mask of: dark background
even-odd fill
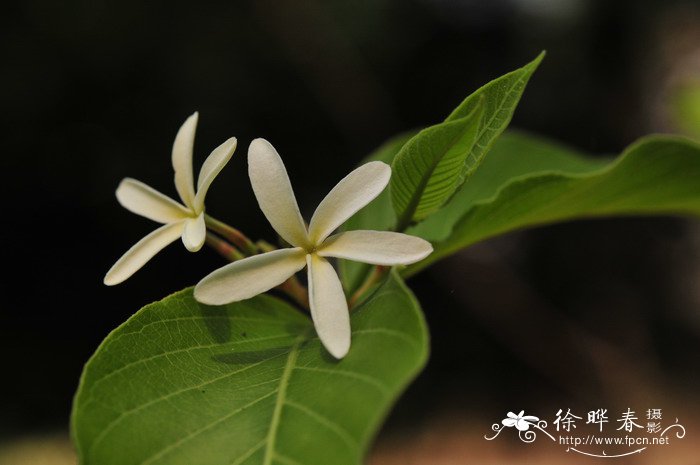
[[[174,197],[169,150],[178,127],[195,109],[201,113],[195,149],[195,170],[214,147],[231,135],[239,138],[239,150],[209,191],[208,211],[254,236],[274,239],[254,200],[246,174],[245,155],[250,139],[265,136],[284,157],[302,209],[307,217],[324,194],[371,150],[394,133],[439,122],[469,93],[486,82],[528,62],[544,48],[549,54],[531,81],[511,126],[543,134],[591,153],[617,153],[636,138],[650,132],[678,130],[669,102],[677,82],[698,74],[700,11],[697,2],[545,0],[454,1],[446,0],[191,2],[34,1],[6,5],[0,21],[3,207],[0,330],[0,439],[67,428],[70,403],[83,364],[106,335],[143,305],[192,284],[223,263],[210,249],[192,255],[176,242],[125,283],[109,289],[101,283],[106,271],[126,249],[157,226],[120,208],[113,194],[122,177],[132,176]],[[430,366],[402,400],[387,427],[388,434],[422,423],[441,411],[492,418],[515,405],[575,404],[663,392],[665,403],[697,402],[700,323],[700,235],[697,220],[632,218],[569,223],[510,235],[478,246],[440,264],[412,281],[432,328],[433,350]]]

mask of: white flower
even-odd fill
[[[502,424],[507,427],[511,427],[515,426],[519,431],[527,431],[530,425],[534,424],[539,421],[539,418],[535,416],[524,415],[524,410],[521,410],[517,415],[512,412],[507,412],[507,418],[502,420]]]
[[[104,279],[105,285],[116,285],[127,279],[163,248],[181,237],[186,248],[192,252],[196,252],[203,246],[206,234],[204,198],[213,180],[230,159],[236,147],[237,142],[236,138],[231,138],[212,151],[203,164],[200,171],[195,192],[192,159],[193,147],[198,116],[196,112],[186,120],[177,133],[172,150],[172,162],[175,173],[174,178],[176,188],[183,205],[177,202],[135,179],[124,178],[115,193],[121,205],[132,212],[160,223],[164,224],[134,245],[117,261],[107,273]]]
[[[383,191],[391,175],[391,168],[383,162],[370,162],[356,169],[339,182],[318,206],[307,228],[302,218],[283,162],[271,144],[263,139],[256,139],[251,143],[248,154],[249,174],[253,189],[261,209],[274,229],[292,247],[273,251],[234,262],[215,271],[199,282],[194,291],[196,299],[204,304],[219,305],[250,298],[282,283],[304,267],[308,267],[308,286],[311,315],[321,342],[332,355],[339,359],[346,355],[350,346],[350,323],[347,303],[340,280],[327,258],[333,257],[386,266],[415,263],[433,252],[430,243],[420,238],[396,232],[364,231],[349,231],[330,236],[333,231]]]

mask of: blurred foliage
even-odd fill
[[[689,82],[676,89],[671,102],[674,113],[674,119],[680,130],[692,137],[700,140],[700,80],[693,82]]]

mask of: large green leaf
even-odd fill
[[[262,464],[339,465],[361,463],[370,442],[393,402],[427,361],[428,334],[417,300],[393,272],[375,293],[352,314],[353,344],[347,357],[338,362],[324,351],[308,318],[283,301],[266,295],[221,307],[208,307],[195,302],[190,288],[144,308],[109,335],[86,365],[73,406],[72,432],[81,465],[179,464],[216,465]]]
[[[469,176],[476,170],[496,139],[508,125],[529,79],[537,68],[544,56],[544,51],[537,58],[523,67],[498,78],[483,86],[470,95],[441,123],[423,130],[405,144],[392,163],[391,198],[398,220],[397,230],[403,230],[412,222],[421,221],[440,208],[462,185]]]
[[[675,214],[700,214],[700,145],[685,138],[672,136],[648,136],[633,144],[616,159],[589,158],[534,137],[520,134],[510,134],[502,137],[469,182],[445,208],[407,232],[431,240],[435,246],[435,252],[423,261],[408,268],[405,274],[410,275],[437,260],[479,241],[513,230],[577,218],[623,215]]]

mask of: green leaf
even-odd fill
[[[181,464],[215,465],[250,464],[275,465],[360,464],[371,441],[393,402],[426,363],[428,338],[426,327],[417,301],[396,274],[392,273],[375,293],[351,315],[353,344],[347,357],[337,362],[323,349],[308,318],[280,299],[264,295],[242,302],[220,307],[202,306],[193,299],[191,288],[145,307],[107,337],[85,367],[73,406],[72,434],[82,465]]]
[[[670,91],[669,112],[674,124],[686,134],[697,139],[700,138],[700,80],[696,78],[687,81],[675,86]]]
[[[435,251],[425,260],[408,268],[405,273],[410,275],[442,258],[474,243],[514,230],[573,219],[619,215],[700,214],[700,145],[685,138],[673,136],[648,136],[634,143],[615,159],[585,158],[572,151],[531,136],[509,134],[501,137],[489,156],[462,191],[442,210],[407,232],[427,239],[434,243]]]
[[[432,217],[410,229],[410,233],[414,234],[436,243],[446,240],[464,213],[478,204],[492,200],[503,186],[515,180],[537,175],[556,173],[577,174],[589,173],[601,169],[609,163],[612,157],[593,157],[587,156],[570,148],[527,133],[510,130],[500,137],[483,163],[470,179],[451,201]]]
[[[460,154],[466,156],[457,176],[452,172],[446,173],[452,182],[444,184],[449,187],[446,191],[452,193],[446,197],[437,196],[427,211],[418,215],[417,219],[423,219],[435,210],[433,205],[450,200],[450,195],[460,192],[460,187],[464,182],[476,169],[496,139],[508,125],[527,83],[545,55],[543,51],[537,58],[523,67],[507,74],[483,86],[465,99],[444,122],[424,131],[438,131],[438,127],[459,128],[461,121],[467,127],[468,117],[483,104],[483,113],[480,119],[475,141],[468,153]],[[408,209],[398,208],[404,216],[400,223],[392,207],[392,195],[413,198],[412,194],[401,194],[395,192],[400,184],[420,185],[420,175],[415,178],[393,172],[390,190],[386,190],[369,205],[358,212],[345,224],[343,230],[368,229],[382,230],[395,229],[402,230],[404,225],[414,219],[413,214],[405,213]],[[359,288],[371,266],[346,260],[340,260],[340,273],[345,289],[350,293]],[[413,138],[418,138],[415,134],[407,133],[393,138],[367,157],[366,161],[380,160],[391,164],[399,151]],[[402,170],[396,165],[393,170]],[[398,200],[399,204],[403,205],[404,200]],[[409,199],[405,205],[411,204]],[[407,159],[406,165],[411,166]]]
[[[405,144],[396,156],[392,164],[392,174],[390,188],[393,207],[399,219],[397,229],[402,231],[412,222],[419,222],[436,211],[451,197],[460,186],[463,179],[460,175],[465,162],[473,147],[477,137],[477,133],[483,112],[483,105],[478,105],[466,116],[430,127],[423,130]]]
[[[478,131],[476,140],[469,155],[466,159],[460,175],[462,179],[459,184],[463,183],[478,167],[497,138],[506,128],[510,122],[516,107],[530,78],[545,56],[544,50],[534,60],[522,67],[496,79],[483,86],[465,99],[447,118],[446,122],[454,121],[470,114],[483,102],[484,108]]]
[[[397,230],[403,230],[412,222],[419,222],[443,206],[477,168],[496,139],[508,125],[528,81],[544,57],[543,51],[537,58],[523,67],[498,78],[483,86],[469,96],[441,123],[423,130],[406,143],[394,160],[392,167],[391,193],[393,206],[398,218]]]

